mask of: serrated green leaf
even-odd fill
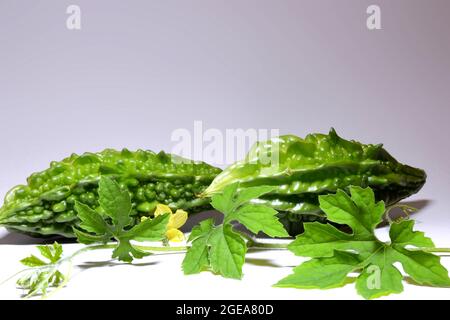
[[[238,188],[238,183],[234,183],[225,187],[222,193],[218,194],[216,194],[212,197],[211,204],[215,209],[221,212],[226,216],[230,211],[232,211],[234,205],[233,201],[236,195],[236,192]]]
[[[317,288],[318,289],[326,289],[338,287],[345,285],[348,281],[347,277],[348,273],[352,272],[357,267],[360,262],[357,255],[351,253],[335,251],[333,257],[320,258],[316,258],[309,260],[294,268],[293,273],[279,281],[275,286],[278,287],[285,287],[309,289]]]
[[[422,232],[417,231],[413,231],[414,224],[414,220],[404,220],[400,222],[396,222],[392,223],[390,228],[389,235],[392,243],[397,245],[404,246],[410,245],[418,247],[434,247],[433,241]]]
[[[368,240],[365,239],[361,240],[352,235],[340,231],[334,226],[317,222],[304,223],[304,233],[300,235],[292,242],[288,245],[288,249],[298,256],[309,257],[329,257],[333,255],[335,250],[353,250],[358,251],[373,250],[377,245],[376,239]]]
[[[198,273],[208,268],[210,264],[209,255],[209,251],[208,242],[209,238],[206,234],[203,237],[197,238],[193,241],[191,246],[187,252],[183,260],[182,265],[183,272],[187,275],[192,274]]]
[[[32,296],[36,294],[41,293],[44,295],[46,294],[49,284],[49,280],[53,274],[54,273],[48,272],[40,272],[35,279],[31,280],[29,284],[29,291],[27,295],[28,296]]]
[[[25,258],[19,261],[24,265],[30,267],[42,266],[48,264],[37,257],[33,255],[29,255],[31,256]]]
[[[225,187],[223,192],[212,196],[211,203],[215,209],[223,213],[224,217],[223,225],[215,226],[213,220],[209,219],[194,227],[188,240],[192,245],[188,250],[183,263],[183,270],[185,274],[197,273],[207,268],[225,277],[238,279],[242,277],[242,267],[244,263],[247,246],[243,236],[234,232],[231,222],[236,221],[241,223],[254,233],[263,232],[272,237],[284,237],[289,236],[276,216],[277,212],[271,208],[261,205],[252,205],[248,203],[251,199],[256,198],[273,190],[272,186],[251,187],[239,190],[239,184],[235,183]]]
[[[356,285],[357,292],[366,299],[373,299],[395,293],[401,293],[403,289],[402,281],[403,277],[401,273],[392,264],[384,264],[380,265],[368,265],[357,278]]]
[[[111,235],[107,234],[99,235],[94,235],[87,233],[73,227],[73,231],[76,236],[79,243],[87,244],[98,243],[104,243],[108,242],[111,238]]]
[[[53,255],[51,251],[49,246],[45,245],[39,245],[35,247],[40,251],[40,252],[42,256],[46,258],[50,261],[52,261],[53,257]]]
[[[209,238],[214,228],[214,223],[213,219],[209,218],[209,219],[201,221],[200,224],[194,227],[189,237],[188,242],[192,243],[187,252],[183,260],[182,268],[185,275],[198,273],[209,268],[210,267],[209,252]]]
[[[52,262],[56,262],[57,261],[62,257],[63,249],[62,245],[55,241],[52,246],[53,248],[53,257]]]
[[[115,226],[119,229],[127,226],[131,224],[132,220],[129,215],[131,210],[131,200],[128,191],[121,189],[117,182],[106,176],[100,177],[98,193],[99,191],[99,201],[100,205],[108,216],[113,220]]]
[[[371,236],[373,229],[371,224],[372,218],[364,217],[360,210],[352,200],[344,191],[338,190],[336,194],[324,195],[319,196],[320,207],[326,214],[329,221],[348,225],[352,229],[354,234],[358,236]]]
[[[96,211],[84,204],[79,202],[75,202],[75,208],[81,221],[79,227],[89,232],[95,233],[101,235],[110,233],[110,228],[108,224],[104,220],[102,216]]]
[[[38,250],[39,250],[42,256],[46,258],[52,263],[56,263],[60,258],[62,254],[62,246],[57,242],[55,242],[51,245],[40,245],[36,246]]]
[[[118,260],[130,263],[131,262],[133,261],[133,258],[140,259],[146,256],[150,255],[151,254],[140,250],[136,248],[130,243],[129,239],[120,239],[119,237],[117,246],[114,250],[112,256],[114,258],[118,258]]]
[[[212,229],[213,229],[214,225],[214,219],[210,218],[200,222],[199,225],[195,226],[192,230],[188,239],[188,242],[191,242],[202,236],[209,234]]]
[[[294,273],[279,282],[276,286],[287,286],[303,288],[322,288],[342,284],[346,275],[346,268],[341,264],[336,268],[336,250],[343,250],[348,253],[356,253],[360,261],[356,267],[363,270],[357,279],[356,286],[358,293],[368,300],[393,293],[400,293],[403,289],[401,272],[392,265],[397,262],[401,263],[406,273],[410,275],[413,280],[420,284],[445,287],[450,285],[450,281],[447,270],[440,264],[440,258],[422,250],[408,250],[405,246],[428,247],[433,247],[432,241],[421,232],[413,231],[414,221],[404,221],[392,224],[390,231],[391,243],[384,243],[375,236],[374,229],[379,223],[384,213],[384,202],[376,202],[373,192],[368,188],[350,187],[351,198],[345,192],[340,190],[334,195],[324,195],[319,197],[321,209],[327,214],[327,220],[350,226],[354,230],[352,234],[345,233],[330,225],[315,223],[304,223],[305,231],[294,240],[287,248],[298,256],[312,257],[313,259],[294,269]],[[310,275],[313,268],[315,275]],[[348,268],[349,272],[356,270]]]
[[[242,276],[242,267],[244,263],[247,249],[245,242],[240,235],[234,232],[231,225],[227,224],[213,230],[208,242],[211,247],[210,249],[209,256],[212,269],[215,273],[220,273],[223,277],[240,279]]]
[[[410,275],[413,280],[420,284],[434,286],[439,286],[446,287],[450,286],[450,280],[447,269],[440,264],[440,257],[423,251],[411,251],[395,245],[392,255],[394,260],[401,263],[406,273]]]
[[[139,241],[153,241],[162,240],[165,236],[166,231],[170,216],[169,214],[162,214],[164,215],[159,215],[152,219],[147,219],[141,222],[128,231],[124,232],[122,236]]]
[[[350,190],[351,198],[359,210],[359,219],[363,221],[363,225],[369,230],[374,230],[377,225],[381,223],[385,210],[385,206],[383,201],[376,202],[374,193],[372,189],[368,188],[362,188],[358,186],[350,186]]]
[[[252,232],[256,234],[261,231],[267,235],[271,237],[287,237],[289,236],[282,224],[277,217],[277,211],[272,208],[266,206],[246,204],[242,206],[233,213],[228,216],[229,217],[228,221],[235,219],[241,223]]]

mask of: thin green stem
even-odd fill
[[[249,248],[256,249],[270,250],[271,249],[287,249],[288,244],[284,243],[266,243],[258,241],[258,239],[242,231],[236,230],[234,230],[238,233],[244,238],[247,240],[247,245]]]
[[[287,249],[288,245],[289,244],[279,243],[266,243],[255,241],[251,244],[250,248],[261,249],[271,249],[280,250]]]
[[[417,250],[418,250],[431,253],[435,252],[436,253],[450,253],[450,248],[436,248],[433,247],[429,248],[417,248]]]
[[[144,251],[157,252],[183,252],[187,250],[188,250],[189,247],[187,246],[180,246],[176,247],[166,246],[159,247],[153,246],[148,246],[132,245],[136,248]]]

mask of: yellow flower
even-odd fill
[[[184,240],[184,234],[178,229],[186,223],[188,217],[188,213],[186,211],[179,209],[174,213],[172,211],[169,206],[162,204],[158,204],[154,213],[155,217],[159,215],[166,214],[170,214],[169,221],[167,227],[166,236],[169,241],[180,242]],[[145,221],[144,217],[141,219]]]

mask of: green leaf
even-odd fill
[[[211,202],[211,205],[217,210],[221,212],[226,216],[230,211],[232,211],[234,205],[233,201],[236,195],[236,194],[238,187],[238,183],[234,183],[225,187],[222,193],[213,195]]]
[[[105,243],[109,241],[112,237],[110,234],[94,235],[87,233],[73,227],[73,231],[76,236],[79,243],[87,244],[100,243]]]
[[[30,256],[21,260],[21,263],[29,267],[26,271],[25,275],[18,279],[17,282],[18,287],[27,290],[27,297],[38,294],[45,296],[49,287],[57,287],[64,281],[65,277],[58,269],[62,253],[62,247],[59,243],[55,242],[51,245],[41,245],[36,247],[40,252],[42,256],[49,260],[49,262],[45,262],[39,258],[33,255]]]
[[[397,245],[404,246],[411,245],[417,247],[434,247],[433,241],[429,238],[425,236],[423,232],[413,231],[414,224],[414,220],[404,220],[400,222],[394,222],[391,226],[389,233],[390,238],[392,243]]]
[[[395,245],[392,255],[394,260],[401,263],[406,273],[410,275],[413,280],[420,284],[425,285],[446,287],[450,286],[450,279],[448,275],[448,271],[440,263],[440,257],[423,251],[410,251]]]
[[[256,234],[261,231],[271,237],[287,237],[289,236],[282,224],[277,217],[277,211],[267,206],[246,204],[242,206],[230,216],[234,218],[241,223],[246,227],[252,232]]]
[[[79,227],[89,232],[95,233],[101,235],[110,233],[110,229],[108,224],[104,220],[102,216],[96,211],[90,208],[86,205],[77,201],[75,204],[75,208],[81,221]]]
[[[273,186],[262,186],[239,189],[239,184],[235,183],[225,187],[222,193],[212,195],[211,205],[225,216],[221,226],[214,226],[214,221],[210,219],[203,221],[192,230],[188,240],[192,244],[184,258],[182,267],[185,274],[193,274],[208,269],[225,277],[240,279],[247,249],[247,245],[242,235],[233,231],[232,221],[237,221],[243,224],[252,232],[256,234],[261,231],[272,237],[288,237],[287,232],[276,216],[277,211],[267,206],[249,204],[249,201],[273,190]]]
[[[223,277],[240,279],[242,276],[242,267],[244,263],[247,249],[246,244],[240,235],[234,232],[231,225],[226,224],[213,230],[208,242],[211,247],[210,249],[209,256],[212,269],[215,273],[220,273]]]
[[[167,225],[169,221],[170,215],[168,214],[163,214],[156,217],[152,219],[147,219],[141,222],[128,231],[124,232],[124,235],[137,241],[155,241],[164,239],[166,230],[167,230]]]
[[[119,238],[118,241],[119,241],[117,246],[114,250],[112,256],[114,258],[118,258],[118,260],[130,263],[131,262],[133,261],[133,258],[140,259],[151,254],[148,253],[135,248],[130,242],[128,238],[123,239]]]
[[[410,275],[413,280],[420,284],[445,287],[450,285],[450,281],[447,270],[440,264],[440,258],[422,250],[408,250],[406,246],[424,247],[428,248],[434,246],[430,238],[424,236],[424,232],[413,231],[414,221],[404,221],[392,224],[390,230],[391,243],[384,243],[375,236],[374,229],[380,222],[384,213],[384,203],[375,201],[374,193],[370,188],[350,187],[350,196],[341,190],[334,194],[319,196],[320,207],[326,214],[329,221],[347,225],[353,229],[352,234],[342,232],[333,226],[316,222],[304,224],[304,233],[298,236],[288,247],[295,255],[314,258],[293,269],[295,273],[280,281],[276,286],[283,286],[303,288],[327,288],[344,284],[346,275],[350,272],[363,269],[356,282],[357,292],[368,300],[393,293],[403,292],[402,280],[403,276],[393,263],[400,262],[405,272]],[[343,263],[341,252],[358,255],[359,264]]]
[[[52,262],[56,262],[57,261],[62,257],[63,249],[62,245],[55,241],[53,244],[53,257]]]
[[[364,215],[362,209],[358,208],[351,198],[343,190],[338,190],[336,194],[325,195],[319,196],[320,207],[326,214],[328,220],[341,224],[345,224],[352,228],[355,235],[360,236],[372,236],[373,230],[372,221],[376,219],[370,212],[370,216]]]
[[[304,223],[304,233],[299,236],[292,242],[288,245],[288,249],[296,255],[306,257],[329,257],[333,255],[335,250],[352,250],[363,251],[367,250],[371,251],[377,247],[376,239],[368,240],[365,239],[361,240],[350,234],[339,231],[337,228],[329,224],[325,224],[317,222]]]
[[[191,242],[202,236],[208,235],[213,228],[214,226],[214,219],[210,218],[200,222],[199,225],[195,226],[192,230],[190,235],[187,242]]]
[[[373,231],[377,225],[381,223],[385,210],[385,206],[383,201],[376,202],[374,192],[369,188],[362,188],[358,186],[350,186],[350,190],[351,198],[359,210],[359,215],[360,220],[362,220],[364,225],[368,230]]]
[[[320,289],[326,289],[338,287],[345,285],[348,281],[347,274],[355,270],[360,262],[357,255],[351,253],[335,251],[333,257],[319,258],[315,258],[305,262],[293,269],[294,273],[279,281],[275,286],[278,287],[285,287],[309,289],[317,288]]]
[[[62,254],[62,247],[58,242],[54,242],[53,245],[38,245],[37,248],[40,252],[42,256],[46,258],[52,263],[53,263],[57,262],[60,258]]]
[[[40,251],[41,255],[51,261],[53,260],[53,253],[51,251],[50,246],[44,245],[39,245],[35,247]]]
[[[131,201],[129,193],[125,190],[121,189],[117,182],[106,176],[100,177],[98,193],[99,191],[99,202],[101,206],[109,217],[111,217],[115,225],[120,229],[127,226],[131,224],[132,220],[129,215],[131,210]]]
[[[33,255],[29,255],[31,256],[25,258],[19,261],[23,264],[23,265],[31,267],[42,266],[48,264],[45,262]]]
[[[395,267],[390,264],[374,265],[370,264],[364,269],[357,279],[356,284],[357,292],[366,299],[373,299],[395,293],[401,293],[403,289],[402,281],[403,277],[401,273]]]
[[[209,219],[201,221],[199,225],[195,226],[192,231],[188,240],[188,242],[192,243],[185,256],[183,260],[182,267],[184,274],[194,274],[209,269],[210,265],[209,252],[209,239],[214,229],[214,223],[213,219],[209,218]]]
[[[198,273],[209,268],[210,264],[209,255],[209,249],[208,244],[209,236],[201,236],[203,237],[197,238],[193,241],[191,246],[187,252],[183,260],[182,265],[183,272],[187,275],[192,274]]]
[[[169,214],[160,215],[152,219],[147,219],[134,226],[131,229],[125,228],[131,223],[132,219],[130,215],[131,211],[131,202],[129,194],[127,190],[121,190],[120,186],[113,180],[107,177],[102,176],[99,183],[99,202],[106,214],[113,222],[112,226],[106,222],[104,217],[94,210],[83,204],[77,202],[75,207],[81,220],[79,227],[86,231],[75,228],[73,230],[80,243],[90,244],[100,242],[105,243],[113,238],[119,242],[114,250],[112,257],[117,258],[122,261],[131,262],[134,258],[139,259],[149,254],[137,248],[131,244],[130,240],[143,241],[149,241],[164,240],[170,216]]]

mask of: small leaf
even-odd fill
[[[208,242],[211,247],[210,250],[210,258],[211,266],[213,271],[220,274],[225,277],[240,279],[242,276],[242,267],[244,263],[247,249],[245,242],[240,235],[232,231],[232,225],[227,224],[213,230]]]
[[[31,256],[25,258],[19,261],[22,263],[22,264],[31,267],[42,266],[48,264],[45,262],[33,255],[29,255]]]
[[[237,191],[238,185],[238,183],[234,183],[225,187],[222,193],[213,195],[212,197],[211,204],[215,209],[221,212],[226,216],[233,208],[233,201]]]
[[[374,230],[376,226],[382,222],[383,215],[385,211],[385,206],[383,201],[375,202],[375,196],[373,190],[370,188],[362,188],[358,186],[350,186],[351,199],[355,203],[359,210],[359,215],[361,220],[364,221],[364,225],[370,230]]]
[[[197,238],[193,241],[191,246],[188,250],[183,260],[182,267],[184,274],[188,275],[198,273],[208,268],[210,264],[209,257],[209,249],[207,244],[209,236],[204,236],[200,238]]]
[[[381,267],[377,265],[370,265],[366,267],[357,279],[356,284],[357,292],[366,299],[373,299],[395,293],[401,293],[403,289],[402,281],[403,277],[401,273],[393,265],[387,264]]]
[[[355,235],[362,236],[368,236],[372,235],[372,231],[371,224],[366,223],[368,219],[363,217],[358,208],[349,196],[343,190],[338,190],[336,194],[324,195],[319,196],[320,207],[326,214],[328,220],[341,224],[345,224],[351,227]]]
[[[214,226],[214,219],[210,218],[200,222],[200,224],[194,227],[191,232],[189,237],[188,242],[191,242],[198,238],[210,233]]]
[[[348,282],[347,275],[355,269],[360,262],[357,255],[351,253],[335,251],[334,256],[323,258],[314,258],[305,262],[293,269],[294,273],[279,281],[275,286],[278,287],[285,287],[311,289],[313,288],[324,289],[339,287],[344,285]]]
[[[51,245],[38,245],[37,248],[40,252],[42,256],[48,259],[51,263],[55,263],[59,260],[61,256],[63,251],[62,246],[57,242],[55,242]]]
[[[73,227],[73,231],[76,236],[79,243],[87,244],[98,243],[104,243],[108,242],[111,238],[111,236],[107,234],[99,235],[94,235],[87,233]]]
[[[154,241],[161,240],[164,238],[167,227],[168,221],[169,223],[170,214],[162,214],[164,215],[159,215],[152,219],[147,219],[141,222],[128,231],[124,232],[123,235],[132,239],[139,241]]]
[[[63,248],[62,245],[55,241],[53,244],[54,254],[53,253],[53,258],[52,262],[54,262],[58,261],[61,257],[63,252]]]
[[[146,256],[150,255],[150,253],[145,252],[138,249],[134,248],[128,239],[120,239],[117,241],[119,241],[118,245],[114,250],[112,256],[113,258],[117,258],[121,261],[127,262],[129,263],[133,261],[133,257],[137,259],[140,259]]]
[[[450,280],[447,269],[440,264],[440,257],[423,251],[410,251],[396,246],[393,254],[395,260],[399,261],[402,265],[406,273],[408,273],[417,283],[426,285],[447,287],[450,286]]]
[[[108,225],[100,214],[86,205],[77,201],[75,204],[75,208],[81,221],[79,227],[87,231],[98,234],[105,234],[110,233],[110,229]]]
[[[423,232],[413,231],[414,224],[414,220],[404,220],[400,222],[396,222],[392,223],[390,229],[389,234],[392,244],[404,246],[410,245],[418,247],[434,247],[433,241],[429,238],[425,236]]]
[[[236,219],[246,227],[252,232],[256,234],[261,231],[271,237],[287,237],[289,236],[282,224],[278,219],[276,215],[277,211],[272,208],[264,206],[258,205],[254,205],[246,204],[241,207],[231,215],[228,216],[230,221],[230,217]]]
[[[37,248],[40,252],[42,256],[48,259],[48,260],[52,262],[53,256],[53,255],[51,251],[49,246],[45,245],[38,245]]]
[[[378,245],[376,239],[374,238],[370,240],[361,240],[356,238],[352,235],[340,231],[335,227],[329,224],[325,224],[317,222],[304,223],[304,233],[299,235],[294,241],[289,244],[288,249],[298,256],[311,257],[328,257],[333,255],[335,250],[353,250],[358,251],[374,250]]]
[[[129,215],[131,208],[131,201],[130,196],[127,190],[122,190],[119,185],[115,181],[110,178],[106,176],[101,176],[99,184],[99,202],[101,206],[104,210],[107,215],[111,217],[115,225],[120,229],[127,226],[131,224],[132,221]]]

